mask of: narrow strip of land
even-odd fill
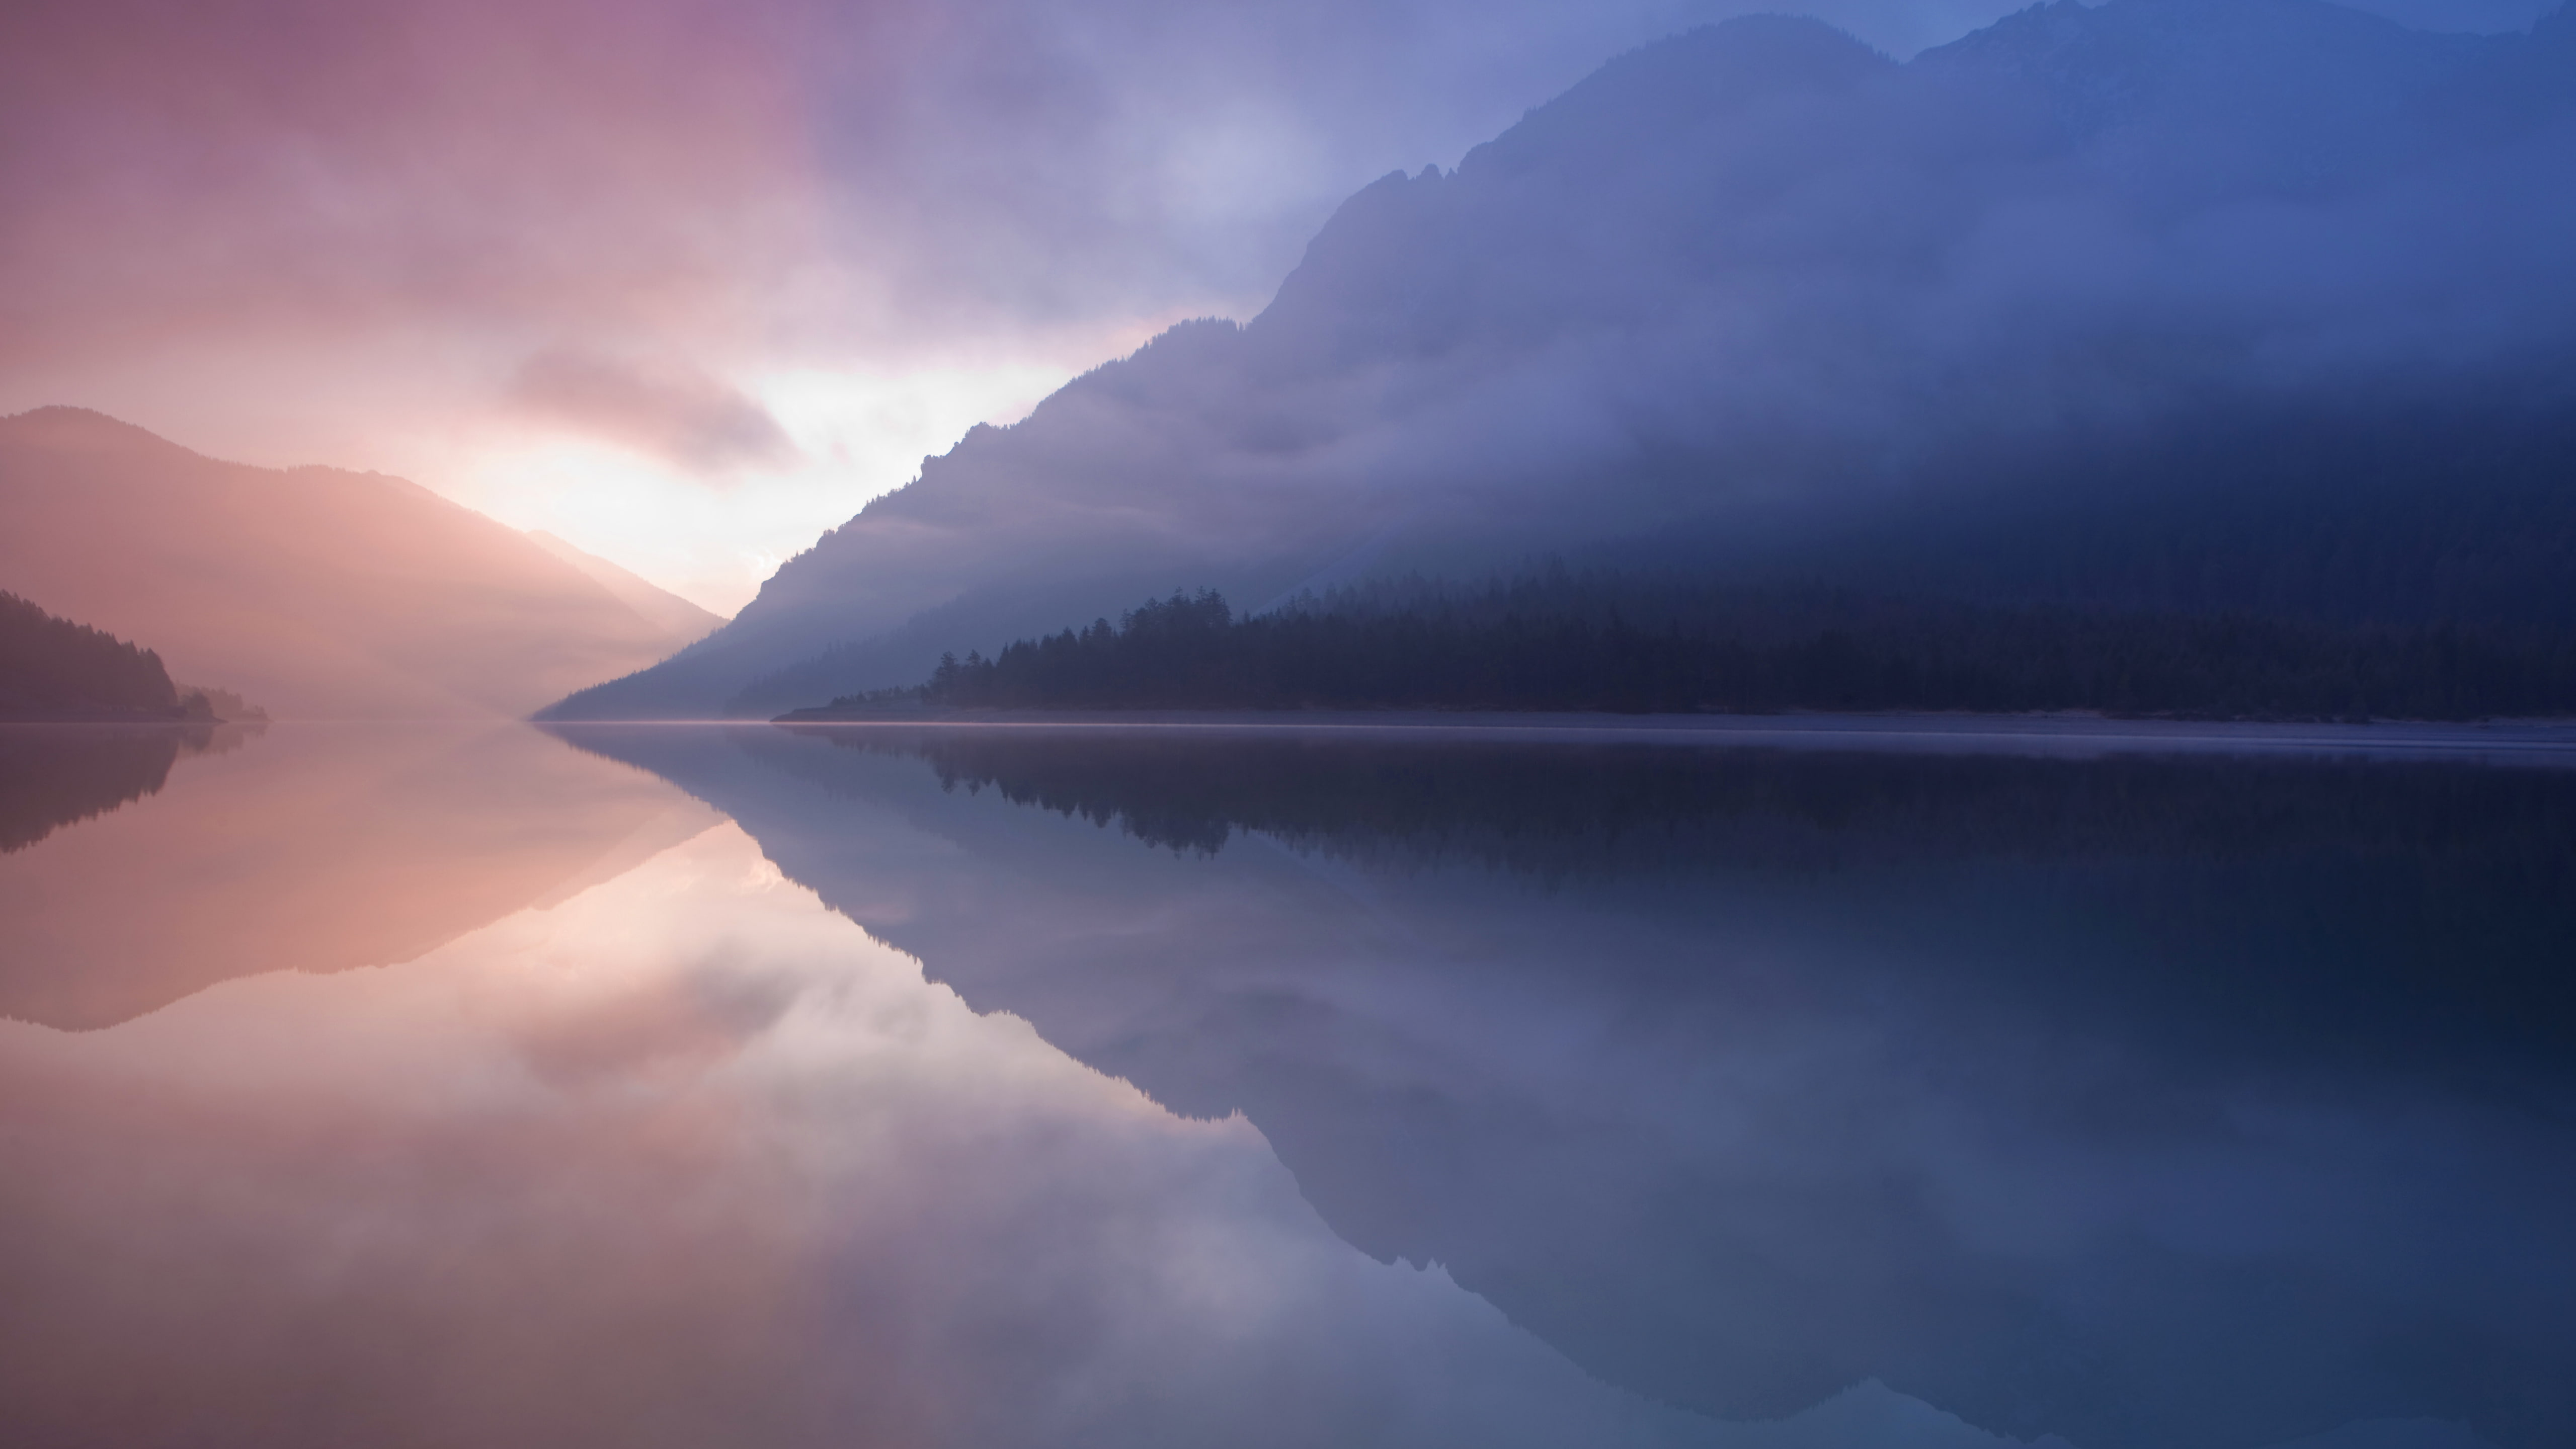
[[[1151,732],[1431,741],[1753,747],[1908,752],[1977,752],[2022,754],[2213,753],[2462,758],[2576,766],[2576,720],[2522,720],[2467,724],[2400,722],[2353,724],[2124,719],[2096,715],[1824,714],[1747,715],[1350,711],[1062,711],[956,710],[877,720],[780,720],[785,729],[826,731],[993,730]]]

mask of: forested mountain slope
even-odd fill
[[[102,631],[54,616],[18,596],[0,590],[0,722],[16,719],[181,719],[188,713],[180,693],[156,653]]]

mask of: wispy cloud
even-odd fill
[[[739,389],[686,365],[642,365],[560,348],[539,353],[524,363],[508,389],[510,398],[528,411],[667,461],[710,482],[728,482],[740,469],[783,466],[797,460],[797,450],[770,411]]]

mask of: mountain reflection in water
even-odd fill
[[[195,750],[180,730],[0,726],[0,798],[82,793],[84,808],[35,842],[0,859],[0,1015],[73,1030],[106,1026],[152,1011],[220,980],[275,970],[331,971],[404,961],[506,914],[607,878],[716,821],[711,812],[630,771],[574,754],[524,727],[278,726],[245,741],[236,731]]]
[[[1377,1258],[1433,1262],[1604,1381],[1725,1417],[1783,1415],[1872,1377],[1995,1432],[2097,1445],[2265,1445],[2376,1417],[2469,1420],[2500,1444],[2560,1443],[2576,1430],[2576,1274],[2568,960],[2576,957],[2576,772],[2387,760],[2117,754],[2100,758],[1358,742],[1075,731],[857,729],[741,732],[727,751],[682,735],[608,731],[581,742],[651,766],[734,815],[779,865],[983,1009],[1023,1016],[1051,1043],[1190,1115],[1246,1114],[1339,1235]]]
[[[410,731],[281,729],[233,753],[163,765],[159,789],[1,856],[0,1437],[14,1444],[1448,1445],[1933,1446],[2540,1446],[2576,1434],[2576,1106],[2566,963],[2576,948],[2576,772],[2426,761],[2121,754],[2091,759],[969,730],[670,728]]]

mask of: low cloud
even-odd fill
[[[530,358],[509,386],[509,398],[520,409],[660,459],[710,481],[725,481],[740,470],[783,466],[798,460],[798,451],[776,419],[757,401],[724,381],[687,366],[640,366],[577,351],[549,350]]]

